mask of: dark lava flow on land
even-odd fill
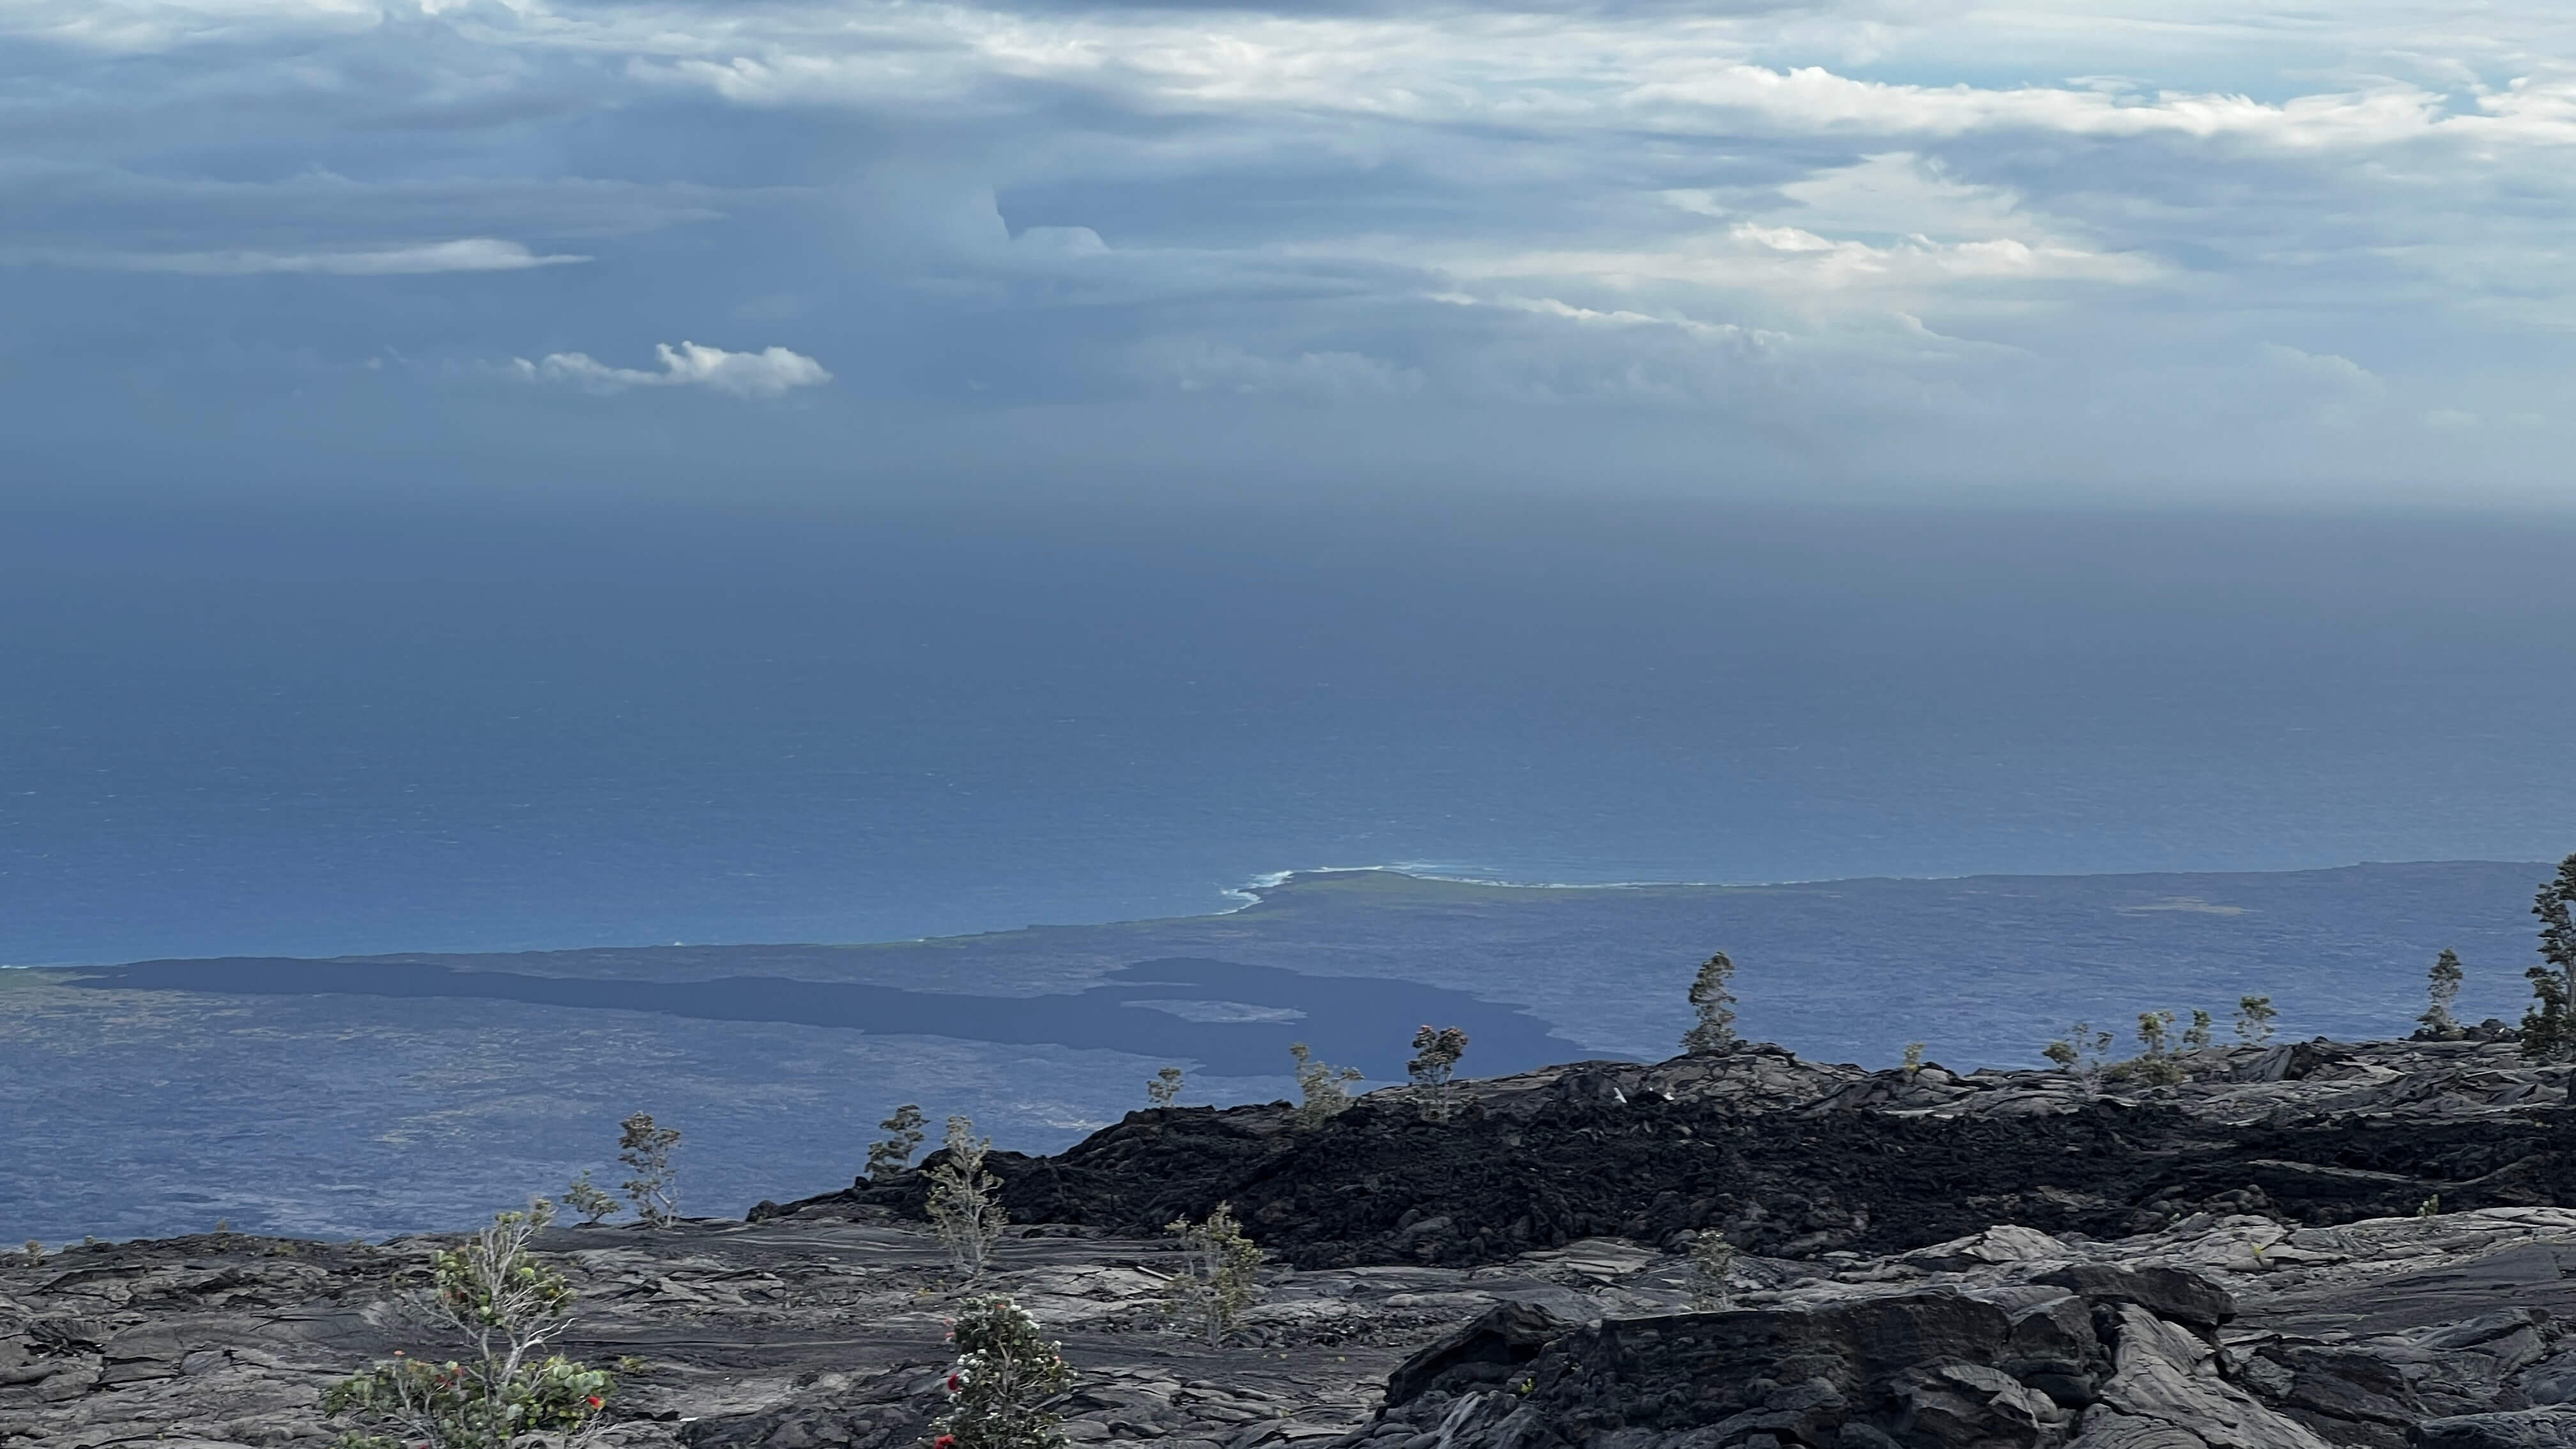
[[[1064,1344],[1080,1378],[1059,1406],[1074,1444],[1148,1440],[1182,1449],[1550,1449],[2325,1449],[2533,1449],[2576,1442],[2576,1142],[2564,1067],[2527,1064],[2509,1039],[2213,1048],[2180,1056],[2189,1080],[2150,1088],[2056,1072],[1863,1071],[1758,1046],[1655,1064],[1587,1063],[1462,1084],[1454,1117],[1432,1121],[1416,1088],[1374,1092],[1332,1120],[1300,1127],[1284,1105],[1139,1111],[1055,1157],[993,1156],[1015,1224],[984,1283],[961,1285],[919,1221],[919,1173],[668,1229],[558,1227],[541,1240],[579,1292],[578,1355],[629,1362],[608,1444],[893,1449],[921,1442],[941,1402],[942,1324],[971,1290],[1009,1292]],[[408,1341],[390,1306],[438,1240],[337,1244],[225,1234],[78,1247],[0,1268],[0,1442],[84,1449],[141,1441],[204,1447],[327,1444],[321,1389]],[[1163,1223],[1229,1201],[1272,1255],[1260,1300],[1221,1349],[1174,1332],[1161,1304],[1175,1260]],[[1688,1249],[1715,1232],[1738,1248],[1730,1307],[1697,1298]]]

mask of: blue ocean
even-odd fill
[[[941,497],[694,507],[611,495],[373,497],[24,496],[0,513],[0,963],[759,941],[865,941],[1205,913],[1276,871],[1371,865],[1521,883],[1760,882],[1882,876],[2311,868],[2367,861],[2553,859],[2576,846],[2576,593],[2565,586],[2576,530],[2565,518],[1818,509],[1660,500]]]

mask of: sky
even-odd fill
[[[1219,479],[1250,487],[1425,481],[1862,496],[1877,490],[2285,500],[2368,497],[2563,504],[2576,295],[2576,10],[2533,2],[2093,0],[1999,6],[1907,0],[1486,5],[1337,0],[1268,7],[1031,0],[0,0],[0,411],[22,479],[586,480],[717,494],[766,483]]]

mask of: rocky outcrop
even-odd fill
[[[2575,1422],[2576,1347],[2551,1305],[2576,1309],[2576,1289],[2556,1288],[2555,1254],[2576,1254],[2576,1213],[2552,1209],[2391,1220],[2316,1231],[2240,1216],[2197,1231],[2080,1245],[2009,1227],[1893,1260],[1863,1261],[1747,1295],[1741,1308],[1571,1321],[1503,1305],[1427,1347],[1389,1376],[1385,1407],[1336,1449],[1790,1449],[2117,1449],[2323,1449],[2329,1445],[2479,1449],[2562,1443]]]
[[[2452,1209],[2576,1202],[2575,1120],[2564,1105],[2566,1068],[2526,1065],[2511,1042],[2465,1041],[2210,1048],[2174,1059],[2186,1080],[2158,1087],[2051,1072],[1878,1072],[1805,1062],[1770,1046],[1654,1064],[1584,1063],[1461,1086],[1466,1105],[1451,1120],[1433,1121],[1403,1088],[1372,1094],[1322,1127],[1298,1129],[1284,1105],[1139,1111],[1055,1157],[993,1156],[1013,1218],[1143,1235],[1227,1201],[1272,1251],[1307,1266],[1400,1262],[1482,1263],[1598,1235],[1658,1242],[1713,1228],[1746,1250],[1790,1258],[1835,1250],[1895,1253],[2005,1223],[2098,1237],[2138,1233],[2203,1214],[2255,1213],[2314,1226],[2415,1212],[2430,1198]],[[909,1174],[769,1211],[920,1214],[925,1183]]]

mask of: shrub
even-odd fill
[[[1337,1115],[1351,1104],[1346,1084],[1364,1079],[1359,1069],[1347,1067],[1336,1068],[1313,1059],[1308,1045],[1293,1042],[1289,1050],[1295,1062],[1295,1077],[1303,1099],[1294,1114],[1296,1123],[1303,1127],[1315,1127]]]
[[[1180,1238],[1182,1267],[1168,1285],[1170,1312],[1191,1320],[1211,1347],[1220,1346],[1258,1294],[1257,1273],[1265,1258],[1262,1250],[1244,1235],[1226,1203],[1219,1203],[1203,1223],[1193,1224],[1185,1215],[1168,1224],[1166,1230]]]
[[[998,1199],[999,1179],[984,1169],[991,1141],[973,1136],[971,1119],[961,1115],[948,1118],[942,1159],[929,1169],[930,1186],[926,1209],[939,1238],[960,1273],[970,1282],[979,1277],[1008,1219]]]
[[[622,1185],[642,1222],[653,1228],[665,1227],[676,1218],[675,1173],[669,1156],[683,1135],[677,1130],[657,1127],[651,1115],[639,1112],[622,1121],[619,1160],[634,1174]]]
[[[2041,1054],[2062,1069],[2090,1080],[2099,1077],[2113,1036],[2108,1030],[2096,1031],[2088,1021],[2079,1021],[2070,1027],[2066,1035],[2044,1047]]]
[[[1925,1043],[1917,1040],[1906,1044],[1903,1050],[1901,1068],[1909,1080],[1919,1072],[1923,1065]]]
[[[2168,1085],[2181,1081],[2185,1073],[2172,1058],[2170,1032],[2176,1018],[2172,1011],[2141,1012],[2138,1017],[2138,1035],[2142,1048],[2141,1056],[2125,1064],[2126,1074],[2149,1084]]]
[[[2211,1012],[2196,1008],[2190,1012],[2191,1024],[2182,1034],[2180,1043],[2185,1052],[2204,1049],[2212,1046],[2213,1022]]]
[[[1735,998],[1729,989],[1735,966],[1723,951],[1716,952],[1700,966],[1687,995],[1695,1013],[1695,1023],[1684,1035],[1681,1043],[1685,1055],[1722,1054],[1734,1045]]]
[[[564,1190],[563,1199],[565,1206],[582,1215],[585,1225],[595,1225],[623,1210],[622,1206],[614,1196],[592,1183],[590,1172],[586,1169]]]
[[[2273,1036],[2276,1013],[2269,996],[2247,995],[2241,997],[2234,1021],[2234,1029],[2239,1041],[2249,1045],[2263,1045]]]
[[[1732,1299],[1732,1276],[1737,1254],[1735,1247],[1718,1231],[1711,1229],[1700,1232],[1690,1246],[1690,1290],[1693,1307],[1703,1311],[1721,1310],[1730,1306]]]
[[[1183,1086],[1184,1073],[1179,1066],[1165,1066],[1145,1085],[1150,1107],[1165,1108],[1172,1106]]]
[[[1451,1085],[1456,1065],[1470,1041],[1466,1032],[1455,1026],[1437,1029],[1425,1024],[1420,1027],[1411,1042],[1416,1055],[1407,1063],[1408,1075],[1415,1085],[1425,1089],[1425,1114],[1434,1120],[1447,1120],[1451,1110]]]
[[[410,1303],[412,1315],[460,1340],[466,1352],[442,1364],[399,1354],[331,1387],[324,1397],[325,1413],[359,1425],[339,1440],[344,1449],[497,1449],[532,1442],[567,1449],[596,1437],[613,1383],[612,1375],[542,1350],[572,1325],[572,1293],[562,1276],[528,1251],[529,1241],[552,1220],[552,1205],[539,1197],[526,1212],[503,1212],[475,1238],[434,1257],[430,1290]]]
[[[31,1238],[23,1245],[23,1251],[27,1264],[31,1267],[41,1266],[46,1255],[46,1249],[41,1240]]]
[[[866,1155],[865,1177],[871,1181],[886,1179],[908,1168],[925,1135],[925,1118],[917,1104],[901,1104],[879,1127],[889,1135],[870,1145]]]
[[[958,1355],[945,1384],[950,1407],[939,1420],[933,1449],[1053,1449],[1066,1443],[1057,1417],[1045,1404],[1070,1386],[1072,1373],[1057,1343],[1042,1338],[1031,1316],[1005,1296],[970,1300],[949,1333]]]

